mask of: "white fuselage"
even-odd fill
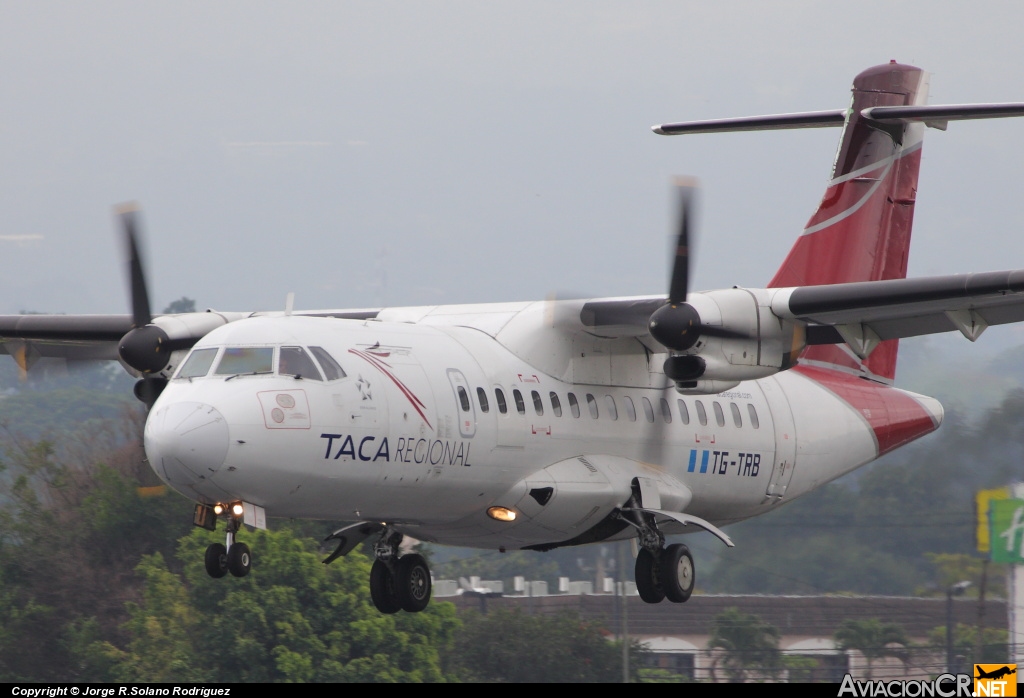
[[[794,369],[716,395],[683,396],[667,385],[658,359],[640,352],[618,364],[614,351],[596,364],[586,363],[602,350],[593,340],[516,330],[516,322],[543,325],[540,308],[502,306],[503,321],[450,313],[444,321],[381,315],[382,320],[362,321],[297,316],[240,320],[209,333],[194,348],[274,347],[277,370],[281,347],[317,347],[331,354],[344,371],[344,377],[326,381],[269,373],[173,378],[151,412],[146,429],[146,450],[153,468],[168,484],[191,499],[206,503],[241,500],[263,507],[269,516],[387,522],[417,539],[460,545],[518,548],[632,535],[622,527],[594,528],[625,503],[640,482],[656,489],[657,508],[685,512],[718,525],[754,516],[876,458],[880,451],[878,415]],[[926,414],[925,427],[908,434],[907,441],[938,426],[943,411],[936,401],[883,386],[877,388]],[[514,522],[494,521],[485,511],[496,504],[518,513]]]

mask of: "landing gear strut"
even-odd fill
[[[635,579],[639,596],[645,603],[659,603],[667,597],[670,602],[679,603],[687,601],[693,592],[695,581],[695,570],[692,556],[687,546],[682,544],[665,545],[665,537],[658,528],[653,516],[632,506],[628,513],[624,510],[622,519],[638,530],[641,548],[637,556],[635,566]]]
[[[235,536],[241,525],[241,510],[239,505],[239,512],[227,511],[227,527],[225,544],[215,543],[208,546],[205,553],[205,569],[212,578],[222,578],[229,572],[236,577],[244,577],[250,573],[252,559],[250,549],[245,543],[235,542]],[[197,505],[195,522],[208,530],[215,530],[217,509],[203,505]]]
[[[374,605],[381,613],[392,614],[400,610],[411,612],[419,612],[425,609],[430,600],[432,584],[428,564],[421,555],[412,553],[399,557],[398,548],[404,536],[386,525],[374,547],[375,559],[371,569],[370,580],[370,593]]]

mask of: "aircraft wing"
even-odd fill
[[[959,330],[973,342],[987,326],[1024,321],[1024,269],[969,274],[772,289],[771,310],[780,318],[807,323],[807,344],[836,344],[873,333],[879,341]],[[648,334],[648,322],[653,311],[666,302],[662,296],[590,300],[583,304],[579,320],[587,331],[603,336],[642,336]]]
[[[0,352],[14,356],[23,367],[25,357],[52,357],[76,360],[117,360],[118,341],[132,329],[132,318],[128,315],[46,315],[26,314],[0,316]]]
[[[885,340],[958,330],[973,341],[988,326],[1024,321],[1024,269],[959,275],[853,283],[780,289],[772,299],[772,311],[780,317],[808,322],[808,343],[826,344],[838,343],[850,327],[861,327],[871,330],[879,340]],[[835,328],[831,338],[825,327]]]
[[[0,354],[12,355],[25,370],[37,358],[59,358],[71,360],[118,360],[120,342],[134,327],[132,315],[122,314],[101,315],[97,314],[74,315],[23,314],[19,315],[0,315]],[[152,319],[155,324],[168,330],[176,348],[189,348],[210,330],[226,322],[257,315],[283,315],[281,311],[265,313],[218,313],[206,312],[158,316]],[[344,319],[369,319],[375,317],[379,311],[375,309],[338,309],[325,310],[295,311],[296,316],[330,317]]]

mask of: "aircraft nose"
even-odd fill
[[[157,407],[149,416],[145,430],[145,450],[151,465],[164,480],[173,486],[190,486],[212,476],[226,460],[229,444],[229,428],[224,416],[210,405],[197,402],[177,402]]]

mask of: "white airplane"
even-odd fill
[[[653,130],[665,134],[835,126],[843,129],[830,183],[815,214],[766,288],[688,291],[687,187],[683,187],[678,249],[668,296],[306,312],[196,313],[152,317],[135,240],[135,215],[121,212],[130,251],[132,316],[0,316],[0,344],[26,371],[38,356],[118,359],[137,377],[136,395],[150,406],[144,445],[151,466],[169,486],[196,502],[194,524],[211,529],[224,520],[227,539],[208,548],[205,567],[213,577],[250,573],[251,550],[237,539],[242,524],[264,528],[268,516],[352,521],[327,539],[338,543],[327,564],[372,535],[376,557],[370,577],[370,594],[380,612],[421,611],[429,602],[432,578],[424,557],[398,549],[404,535],[428,542],[483,548],[549,550],[556,547],[637,538],[636,583],[644,602],[685,602],[694,588],[694,562],[685,544],[666,545],[666,535],[702,529],[733,545],[719,526],[765,513],[939,427],[944,411],[936,400],[893,387],[899,337],[958,330],[973,342],[987,326],[1024,320],[1024,270],[905,279],[924,128],[955,120],[1024,115],[1024,104],[926,106],[927,73],[891,62],[856,76],[850,109],[664,125]]]

